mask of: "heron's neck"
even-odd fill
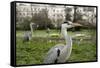
[[[62,59],[61,60],[66,61],[68,59],[71,53],[72,47],[72,41],[71,37],[67,35],[67,31],[65,30],[62,31],[63,36],[65,39],[66,44],[63,49],[62,49],[60,54],[61,56],[60,55],[58,59]],[[65,57],[67,59],[65,60],[63,60]]]
[[[67,29],[65,28],[62,29],[62,34],[65,40],[66,44],[66,46],[70,46],[72,41],[71,38],[67,33]]]
[[[65,30],[62,30],[63,38],[64,36],[66,44],[65,47],[64,46],[63,50],[69,50],[66,48],[71,48],[72,46],[72,39],[67,33],[67,29],[63,29]]]
[[[31,24],[30,23],[31,34],[33,34],[33,29]]]

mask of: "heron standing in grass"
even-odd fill
[[[30,30],[32,31],[26,31],[24,34],[23,39],[24,37],[23,42],[28,41],[32,39],[33,29],[33,27],[36,25],[34,23],[30,23]]]
[[[23,42],[26,42],[32,39],[32,35],[30,31],[26,31],[24,34],[23,38]]]
[[[45,58],[44,56],[44,60],[43,63],[46,64],[59,63],[65,63],[68,59],[70,56],[72,49],[72,39],[67,33],[67,28],[70,28],[74,26],[71,22],[67,21],[69,22],[64,22],[64,24],[62,24],[61,29],[61,33],[65,39],[66,45],[62,44],[58,44],[51,48],[47,54]]]

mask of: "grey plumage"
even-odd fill
[[[58,44],[50,49],[47,54],[44,58],[44,59],[43,63],[46,64],[59,63],[65,63],[68,59],[70,56],[72,49],[72,38],[68,35],[67,34],[67,30],[66,32],[67,29],[65,28],[69,28],[73,27],[71,22],[71,26],[70,24],[69,26],[70,23],[68,24],[62,24],[61,33],[65,39],[66,45],[60,44]],[[60,53],[58,57],[58,51],[59,49],[59,53]]]
[[[46,57],[43,62],[43,63],[47,64],[51,63],[55,63],[56,57],[57,59],[57,52],[58,48],[60,51],[63,49],[64,45],[62,44],[57,44],[57,45],[51,48],[45,57]]]
[[[32,36],[31,32],[27,32],[29,31],[25,32],[23,38],[23,42],[25,42],[31,40]]]
[[[32,39],[33,29],[34,23],[30,23],[30,31],[25,31],[24,35],[23,36],[23,42],[26,42],[31,40]]]

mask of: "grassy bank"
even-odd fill
[[[17,52],[16,55],[16,59],[17,65],[22,65],[37,64],[42,64],[43,60],[44,59],[46,54],[50,48],[57,44],[61,43],[65,43],[63,40],[59,41],[53,40],[49,41],[51,40],[46,37],[48,36],[43,36],[47,34],[46,33],[45,31],[37,31],[33,36],[32,40],[28,42],[24,42],[23,44],[23,38],[21,37],[24,32],[22,31],[17,31],[17,37],[16,44],[17,42],[16,49],[17,47],[16,52]],[[92,42],[92,40],[84,40],[80,41],[80,45],[78,42],[80,40],[73,40],[73,46],[71,55],[69,59],[68,58],[68,62],[72,62],[83,61],[92,61],[96,60],[96,42]],[[71,32],[68,32],[69,34],[74,35],[73,32],[69,31]],[[58,32],[54,31],[51,33],[55,32],[53,33],[57,33]],[[89,34],[87,30],[87,32],[85,31],[88,35]],[[37,35],[35,38],[34,35]],[[81,32],[85,33],[82,31],[81,31]]]

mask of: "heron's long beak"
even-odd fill
[[[81,24],[77,23],[73,23],[71,24],[73,27],[82,26]]]
[[[74,22],[72,25],[71,23],[72,27],[76,27],[75,26]]]

